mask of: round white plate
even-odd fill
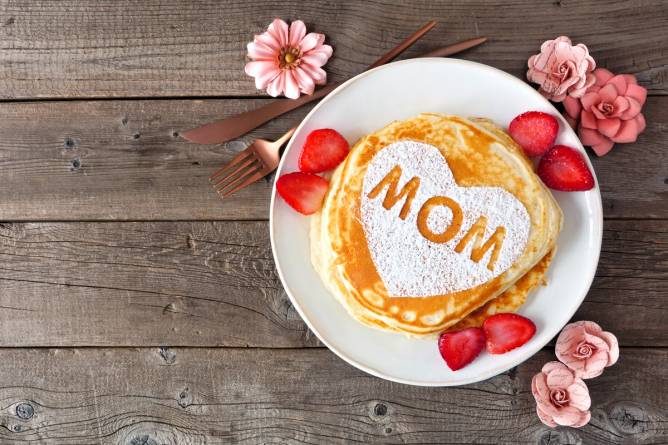
[[[345,361],[375,376],[403,383],[430,386],[462,385],[487,379],[521,363],[541,349],[568,322],[588,292],[598,261],[602,236],[602,209],[598,186],[591,191],[575,193],[554,193],[564,213],[564,226],[558,242],[558,250],[547,275],[548,285],[532,293],[519,313],[530,318],[537,326],[537,334],[526,344],[504,355],[490,355],[484,351],[473,363],[456,372],[450,370],[439,355],[436,339],[415,339],[366,327],[353,319],[326,289],[310,263],[308,231],[309,217],[298,214],[272,192],[270,219],[271,242],[277,270],[288,295],[298,312],[320,340]],[[529,110],[538,110],[560,116],[550,103],[526,83],[504,72],[485,65],[454,59],[430,58],[407,60],[386,65],[364,73],[340,86],[313,109],[299,126],[284,154],[276,176],[297,170],[297,160],[306,137],[312,130],[325,127],[336,129],[352,144],[359,138],[397,120],[410,118],[422,112],[433,112],[489,118],[505,128],[516,115]],[[557,142],[585,151],[580,142],[563,118],[559,117],[561,127]]]

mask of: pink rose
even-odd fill
[[[562,36],[552,40],[545,41],[542,45],[540,54],[529,57],[527,77],[529,81],[540,85],[539,92],[552,101],[561,102],[568,96],[576,98],[582,97],[589,86],[596,82],[592,72],[596,65],[594,60],[589,54],[588,49],[583,43],[573,46],[571,41],[568,37]]]
[[[646,124],[645,119],[641,112],[642,107],[646,100],[647,90],[637,84],[635,76],[627,74],[614,75],[608,70],[601,68],[594,70],[595,82],[581,99],[565,98],[564,105],[569,123],[574,127],[579,118],[578,133],[583,144],[591,146],[598,156],[602,156],[611,150],[615,143],[622,143],[635,142],[639,133],[645,130]]]
[[[619,354],[619,349],[616,337],[609,332],[605,332],[597,323],[590,321],[578,321],[565,326],[557,339],[556,348],[557,358],[567,366],[574,371],[575,375],[586,380],[599,376],[605,367],[613,365],[618,360]]]
[[[590,409],[591,401],[587,387],[583,380],[575,376],[571,370],[560,362],[553,361],[545,364],[541,372],[535,375],[532,380],[532,392],[537,403],[537,415],[545,425],[552,427],[561,426],[580,427],[588,423],[591,417]]]

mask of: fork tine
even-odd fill
[[[240,174],[240,172],[246,169],[250,166],[259,161],[256,157],[252,156],[243,161],[238,163],[231,167],[234,170],[226,172],[224,176],[219,179],[211,184],[215,187],[219,187],[222,184],[232,179]]]
[[[213,182],[216,177],[223,175],[221,174],[230,168],[233,167],[247,158],[254,155],[253,151],[247,148],[241,152],[232,159],[230,161],[209,177],[209,181]]]
[[[213,187],[220,193],[242,180],[249,175],[254,173],[262,169],[263,165],[259,162],[255,162],[245,167],[243,170],[242,170],[237,173],[233,176],[228,176],[223,183],[221,183]]]
[[[262,178],[270,172],[264,172],[263,170],[259,170],[254,174],[250,176],[244,181],[233,189],[223,193],[223,197],[226,197]]]
[[[224,196],[230,191],[236,188],[240,184],[244,182],[249,177],[257,173],[262,171],[262,166],[256,166],[248,170],[244,172],[244,173],[228,183],[225,186],[218,189],[218,193]]]

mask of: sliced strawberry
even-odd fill
[[[559,128],[559,123],[555,117],[547,113],[535,111],[530,111],[519,115],[511,121],[508,132],[511,136],[523,149],[528,156],[539,156],[544,154],[555,142]]]
[[[529,319],[513,313],[500,313],[491,316],[486,319],[483,324],[483,328],[486,338],[486,350],[492,354],[502,354],[523,345],[531,339],[536,331],[536,325]]]
[[[440,335],[438,345],[440,353],[449,368],[454,371],[462,368],[472,362],[480,353],[485,345],[485,335],[482,329],[477,327],[473,327],[454,332],[445,332]]]
[[[311,132],[307,137],[299,159],[299,168],[302,172],[313,173],[323,172],[334,168],[345,159],[350,149],[349,145],[345,138],[336,131],[332,129],[318,129]]]
[[[538,175],[548,187],[556,190],[565,191],[584,191],[592,189],[595,184],[594,178],[588,167],[582,154],[576,150],[570,147],[562,145],[556,145],[549,151],[545,155],[540,161],[537,171]]]
[[[317,175],[307,173],[295,172],[281,176],[276,183],[276,187],[279,194],[287,203],[297,211],[305,215],[309,215],[315,212],[321,208],[324,197],[328,189],[329,184],[327,180]]]

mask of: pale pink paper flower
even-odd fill
[[[561,102],[568,96],[578,98],[583,96],[587,88],[595,82],[592,72],[596,66],[594,59],[589,55],[588,48],[583,44],[572,45],[571,40],[564,35],[553,40],[546,41],[542,44],[540,54],[534,55],[529,58],[527,76],[528,80],[540,85],[539,92],[552,101]]]
[[[596,377],[602,373],[604,368],[613,365],[618,360],[619,354],[618,341],[612,333],[604,331],[597,323],[590,321],[578,321],[565,326],[558,338],[555,349],[557,358],[572,370],[579,378],[588,379]]]
[[[325,35],[317,33],[306,33],[306,27],[303,21],[297,20],[291,23],[289,28],[286,22],[280,19],[275,19],[264,33],[254,37],[254,41],[247,45],[248,57],[252,60],[245,65],[245,72],[255,78],[256,88],[261,89],[266,89],[267,93],[274,97],[283,94],[289,98],[296,99],[303,93],[308,95],[312,94],[316,85],[322,85],[326,83],[326,72],[321,68],[331,56],[333,51],[331,46],[324,44]]]
[[[638,85],[635,76],[628,74],[615,75],[606,69],[599,68],[594,71],[595,82],[581,99],[567,97],[564,102],[568,122],[574,127],[579,120],[578,133],[583,144],[591,146],[598,156],[602,156],[609,152],[615,143],[622,143],[635,142],[638,136],[646,127],[645,119],[641,111],[647,96],[647,90],[643,87]]]
[[[537,404],[537,415],[544,424],[551,427],[561,426],[581,427],[588,423],[591,417],[590,409],[591,401],[588,389],[583,380],[575,376],[571,370],[560,362],[554,361],[545,364],[541,372],[535,375],[532,380],[532,392]]]

